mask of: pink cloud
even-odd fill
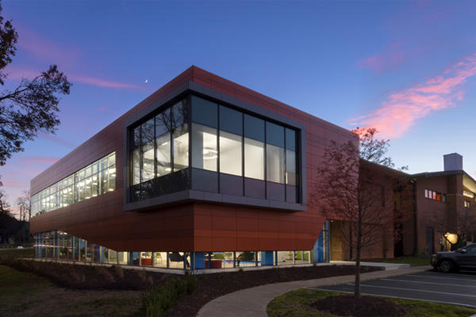
[[[81,54],[79,49],[65,46],[57,43],[28,28],[21,26],[16,26],[19,35],[18,42],[18,47],[28,52],[38,58],[49,62],[53,62],[62,66],[70,65],[77,62]]]
[[[94,86],[109,88],[120,89],[130,89],[143,91],[146,89],[145,88],[138,85],[131,84],[127,83],[116,82],[112,81],[104,80],[92,77],[76,75],[68,75],[68,79],[70,79],[74,82],[78,82]]]
[[[358,61],[357,64],[360,69],[372,69],[378,74],[379,74],[390,69],[392,69],[404,63],[411,58],[413,58],[428,48],[424,47],[421,47],[409,49],[405,48],[401,42],[396,42],[391,44],[386,47],[380,52]]]
[[[60,159],[59,158],[47,157],[32,157],[28,158],[22,158],[22,161],[25,163],[49,163],[51,164],[56,162]]]
[[[358,61],[359,68],[364,69],[373,69],[376,73],[381,73],[385,70],[403,63],[406,59],[407,54],[401,49],[401,43],[396,42],[386,47],[383,51],[379,53]]]
[[[5,187],[18,189],[25,190],[29,188],[29,185],[27,181],[15,178],[9,177],[5,177],[1,179]],[[8,193],[8,196],[19,196],[19,194],[14,194]]]
[[[77,147],[79,145],[67,139],[59,137],[60,136],[50,134],[40,133],[38,136],[43,139],[51,142],[57,144],[61,145],[70,149],[73,149]]]
[[[105,80],[93,77],[80,75],[73,73],[65,72],[68,79],[74,83],[81,83],[93,86],[101,87],[105,88],[122,89],[127,89],[143,91],[148,91],[148,89],[144,87],[137,85],[126,83]],[[9,78],[15,79],[19,79],[26,78],[31,79],[39,75],[40,75],[40,70],[36,70],[27,68],[20,68],[13,66],[8,66],[7,71]]]
[[[70,70],[78,69],[74,67],[80,62],[81,53],[80,50],[74,47],[68,47],[51,40],[32,30],[23,26],[17,26],[19,36],[18,43],[18,47],[28,52],[37,58],[52,63],[58,64],[61,70],[67,68],[69,70],[65,72],[70,81],[99,87],[118,89],[129,89],[143,91],[149,91],[146,88],[138,85],[127,83],[112,81],[81,74]],[[37,77],[41,72],[31,69],[27,69],[17,68],[13,66],[9,66],[8,71],[10,78],[17,79]]]
[[[362,127],[373,127],[380,131],[383,137],[400,137],[414,125],[416,121],[429,115],[433,112],[450,108],[456,106],[455,102],[463,99],[464,92],[462,87],[469,77],[476,75],[476,53],[466,57],[461,61],[447,68],[441,75],[429,79],[423,83],[401,91],[391,93],[387,99],[381,103],[381,107],[370,114],[351,119],[351,124]]]

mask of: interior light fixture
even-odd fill
[[[203,159],[206,160],[215,159],[219,156],[216,154],[218,154],[217,150],[212,149],[208,148],[204,148],[203,151]]]

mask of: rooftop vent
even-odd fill
[[[443,156],[444,158],[444,171],[448,171],[463,170],[463,157],[457,153],[451,153],[453,154],[448,154]]]

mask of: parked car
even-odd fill
[[[472,244],[454,251],[438,252],[432,255],[431,261],[431,265],[438,271],[448,273],[446,272],[456,271],[460,269],[476,269],[476,244]]]

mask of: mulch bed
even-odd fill
[[[267,284],[293,281],[314,279],[345,275],[351,275],[355,274],[355,266],[317,266],[315,267],[300,267],[284,268],[254,271],[225,272],[219,273],[198,275],[199,283],[198,289],[191,295],[185,296],[179,299],[168,313],[168,316],[195,316],[201,308],[208,302],[216,298],[239,290]],[[381,270],[380,268],[370,267],[362,267],[360,272],[364,273]]]
[[[343,265],[345,266],[320,266],[281,268],[251,271],[223,272],[208,274],[197,274],[198,288],[193,294],[184,296],[177,300],[167,316],[195,316],[201,307],[213,299],[239,290],[267,284],[323,278],[335,276],[355,274],[355,266]],[[0,259],[0,263],[10,266],[18,270],[31,272],[48,278],[60,286],[72,289],[93,290],[145,290],[153,286],[162,285],[168,278],[181,278],[180,276],[142,270],[129,270],[118,267],[110,267],[64,264],[60,263],[17,260],[10,261]],[[361,273],[382,270],[375,267],[361,267]]]
[[[374,297],[362,297],[358,299],[352,296],[339,295],[341,296],[330,296],[312,303],[309,306],[320,311],[322,311],[341,316],[365,317],[372,316],[395,316],[393,317],[405,316],[409,313],[409,309],[388,301],[386,299]]]

